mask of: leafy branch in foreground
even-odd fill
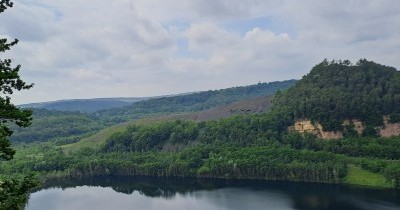
[[[12,67],[12,60],[7,58],[0,58],[0,137],[0,161],[11,160],[14,156],[15,150],[11,148],[11,145],[8,138],[13,134],[12,130],[8,127],[12,124],[15,124],[20,127],[26,127],[30,125],[32,119],[31,116],[32,112],[28,110],[22,110],[11,103],[11,95],[15,92],[32,88],[33,84],[27,84],[20,78],[19,71],[21,66],[19,65]],[[24,206],[29,194],[29,192],[33,187],[37,185],[35,179],[31,176],[27,176],[22,179],[12,179],[0,177],[0,209],[22,209]],[[5,38],[0,38],[0,53],[3,53],[11,49],[10,48],[18,43],[17,39],[10,42]],[[8,8],[13,6],[13,3],[8,0],[0,0],[0,14]]]

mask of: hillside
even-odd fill
[[[399,122],[400,106],[400,72],[394,68],[375,63],[364,59],[359,61],[354,66],[348,61],[324,61],[314,67],[309,74],[305,75],[300,81],[286,91],[277,94],[273,111],[277,114],[279,119],[284,119],[283,124],[287,126],[294,125],[295,121],[309,120],[315,125],[320,124],[324,131],[339,131],[346,135],[358,135],[357,127],[359,123],[362,128],[362,135],[377,135],[380,128],[385,127],[384,118],[386,117],[388,122],[395,123]]]
[[[398,70],[363,60],[355,65],[344,62],[323,62],[315,66],[311,72],[289,89],[278,92],[270,109],[270,96],[254,97],[225,104],[234,96],[246,93],[244,97],[258,93],[250,90],[257,86],[221,91],[209,91],[205,93],[196,93],[180,97],[162,98],[139,102],[124,108],[113,109],[115,115],[126,123],[112,126],[111,113],[106,111],[95,114],[69,113],[66,117],[63,112],[53,113],[67,119],[61,122],[79,122],[73,128],[79,128],[79,124],[87,125],[87,133],[79,134],[79,137],[66,136],[58,140],[54,137],[43,143],[20,144],[15,159],[9,162],[0,164],[0,173],[9,174],[34,172],[44,179],[70,177],[87,177],[115,175],[173,177],[182,177],[279,180],[326,183],[358,184],[375,187],[400,188],[400,137],[371,137],[370,133],[364,132],[363,136],[353,135],[345,135],[343,139],[335,141],[327,141],[315,135],[289,132],[287,128],[301,118],[309,118],[310,124],[320,122],[324,127],[326,122],[315,116],[326,117],[335,121],[325,121],[334,124],[344,119],[370,119],[358,114],[363,110],[391,95],[393,99],[385,101],[384,108],[375,107],[383,124],[388,120],[392,122],[397,119],[397,104]],[[352,97],[358,106],[341,106],[340,98],[346,98],[348,104],[353,102]],[[377,98],[372,94],[378,86],[383,90]],[[44,117],[42,127],[36,127],[39,131],[49,126]],[[37,116],[52,118],[45,111]],[[97,133],[90,129],[100,125],[94,129],[106,128]],[[373,127],[380,124],[369,124],[367,120],[363,125]],[[340,114],[353,112],[354,118]],[[206,110],[204,104],[216,106]],[[348,78],[348,84],[342,84],[344,78]],[[71,119],[69,115],[76,115],[77,120]],[[311,110],[306,109],[310,104],[314,105]],[[347,85],[353,87],[346,92]],[[231,90],[241,90],[234,94]],[[57,121],[49,123],[56,125]],[[197,112],[183,112],[189,110]],[[53,133],[62,132],[54,130]]]
[[[254,98],[239,101],[225,105],[198,112],[191,114],[191,118],[198,121],[213,120],[217,120],[223,118],[229,117],[233,115],[244,114],[253,114],[265,112],[271,107],[272,103],[271,103],[273,96],[269,95],[261,96]]]
[[[15,126],[13,126],[14,133],[10,140],[14,143],[24,143],[41,142],[52,141],[58,144],[64,144],[79,141],[82,136],[90,135],[107,126],[103,122],[93,115],[85,113],[75,112],[70,112],[42,109],[33,109],[33,120],[31,125],[26,128],[22,128]]]
[[[243,100],[225,105],[220,106],[206,110],[195,112],[177,114],[173,114],[154,117],[150,117],[136,120],[134,121],[121,123],[116,125],[107,127],[103,129],[95,134],[85,138],[83,138],[76,143],[72,142],[69,144],[63,146],[64,150],[69,152],[72,151],[76,151],[83,147],[98,148],[102,144],[115,133],[125,131],[132,123],[139,124],[143,124],[147,125],[155,123],[170,121],[181,120],[206,121],[213,120],[219,120],[223,118],[227,118],[236,115],[241,115],[245,114],[247,115],[259,113],[267,112],[271,105],[271,101],[273,96],[262,96],[260,97]]]
[[[62,111],[76,111],[88,113],[92,113],[100,110],[109,109],[117,107],[121,107],[129,105],[136,102],[149,99],[151,97],[139,97],[135,98],[106,98],[84,99],[79,99],[63,100],[47,102],[26,104],[19,105],[19,107],[26,108],[31,108],[42,109]]]
[[[296,82],[295,80],[289,80],[280,82],[262,83],[255,85],[218,90],[167,96],[160,98],[122,98],[96,99],[61,101],[58,108],[56,102],[48,102],[44,104],[47,109],[33,109],[33,120],[32,125],[26,128],[19,128],[15,127],[15,132],[11,139],[15,143],[21,143],[55,141],[73,143],[104,128],[122,123],[145,118],[144,121],[155,121],[177,119],[182,119],[205,120],[218,119],[235,114],[246,113],[256,113],[265,111],[269,108],[270,102],[270,95],[273,95],[277,89],[285,90]],[[89,113],[81,113],[78,111],[84,111],[91,112],[99,108],[104,108],[106,103],[109,105],[117,101],[133,104],[128,106]],[[68,111],[46,110],[51,108],[64,109],[72,109],[79,108],[79,110],[74,112]],[[133,103],[134,100],[143,100],[138,102]]]
[[[108,117],[117,115],[117,118],[121,121],[123,115],[127,114],[131,116],[136,117],[141,114],[159,112],[180,112],[204,110],[221,105],[249,98],[252,98],[263,95],[272,95],[279,89],[286,89],[295,83],[297,80],[289,80],[280,82],[261,83],[254,85],[216,90],[205,91],[192,93],[187,93],[172,95],[152,97],[109,98],[79,99],[62,100],[38,103],[22,104],[18,107],[27,108],[31,108],[52,110],[72,112],[92,113],[99,112],[104,116]],[[135,105],[132,103],[143,102]],[[159,108],[154,108],[158,106],[162,106]],[[144,102],[144,101],[150,100],[149,102]]]
[[[142,118],[144,116],[150,116],[157,114],[158,116],[167,114],[176,113],[200,111],[231,103],[242,100],[249,99],[265,95],[274,95],[277,90],[283,90],[288,88],[295,84],[297,80],[289,80],[285,81],[265,83],[261,83],[254,85],[209,91],[206,91],[183,95],[150,99],[145,101],[141,101],[128,106],[101,111],[97,114],[102,118],[112,122],[122,122],[134,119]]]

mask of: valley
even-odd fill
[[[300,100],[299,96],[289,96],[292,92],[301,90],[302,83],[308,82],[307,77],[298,82],[293,80],[220,90],[144,100],[125,107],[100,111],[92,114],[77,112],[49,111],[42,109],[34,110],[34,120],[31,127],[15,131],[13,138],[18,152],[14,160],[2,164],[1,169],[5,175],[30,171],[39,174],[43,180],[54,177],[73,177],[105,175],[132,175],[194,177],[280,180],[352,184],[351,177],[354,173],[347,173],[349,165],[354,165],[364,170],[383,175],[385,184],[376,184],[376,187],[397,187],[400,153],[398,149],[400,145],[399,137],[385,138],[376,134],[354,132],[350,130],[343,131],[341,140],[323,140],[313,132],[301,131],[305,134],[287,131],[293,121],[289,110],[296,110],[285,105],[276,105],[283,101]],[[317,72],[321,77],[328,72],[323,71],[324,67],[332,68],[336,66],[353,67],[342,63],[323,63],[315,66],[308,78]],[[384,114],[397,113],[397,109],[388,108]],[[383,67],[373,63],[365,63],[375,67],[378,72]],[[272,95],[277,90],[279,96],[274,99]],[[300,116],[317,120],[312,116],[304,115]],[[336,121],[326,121],[323,117],[321,122],[330,123]],[[319,87],[318,92],[324,92],[324,87]],[[359,115],[354,117],[360,119],[365,115]],[[364,132],[368,132],[368,123]],[[382,125],[378,122],[372,125]]]
[[[323,62],[315,66],[309,75],[298,81],[292,80],[219,90],[142,100],[123,107],[101,110],[91,113],[37,109],[33,109],[33,122],[30,127],[16,129],[12,139],[17,152],[14,159],[0,164],[0,170],[3,175],[17,177],[32,173],[44,183],[54,180],[88,178],[102,176],[120,176],[177,177],[232,179],[282,181],[353,185],[379,189],[397,189],[400,185],[400,136],[396,135],[389,137],[380,133],[389,126],[388,122],[397,123],[399,112],[397,104],[400,93],[399,71],[368,61],[362,61],[355,65],[339,62]],[[335,90],[342,79],[350,76],[336,78],[334,85],[330,86],[328,82],[323,81],[324,86],[320,86],[318,82],[309,79],[317,75],[322,79],[325,75],[331,78],[330,74],[341,69],[347,73],[354,67],[367,77],[376,79],[360,80],[368,91],[362,96],[359,91],[349,92],[346,85],[340,90]],[[321,136],[319,132],[340,132],[339,136]],[[371,88],[378,88],[382,91],[379,95],[370,96]],[[357,98],[359,106],[346,105],[346,100],[353,104],[352,98]],[[371,104],[379,109],[369,112]],[[376,72],[381,72],[382,78],[375,76]],[[390,94],[391,101],[387,101],[387,94]],[[344,101],[335,98],[349,98]],[[311,119],[299,122],[303,119]]]

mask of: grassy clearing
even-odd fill
[[[78,142],[61,146],[66,152],[70,152],[78,150],[81,148],[86,147],[95,148],[99,147],[100,144],[105,141],[113,134],[117,132],[121,132],[125,130],[128,127],[129,123],[123,123],[117,125],[106,128],[91,136],[83,139]]]
[[[348,171],[346,176],[344,179],[344,183],[347,184],[364,186],[382,188],[391,188],[393,187],[392,183],[383,176],[383,175],[375,173],[362,169],[359,167],[353,165],[349,165],[348,167]]]

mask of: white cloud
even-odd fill
[[[311,67],[325,58],[332,59],[350,59],[354,61],[360,58],[367,58],[390,66],[400,67],[398,56],[400,51],[400,3],[395,0],[347,0],[333,1],[306,0],[302,1],[284,0],[260,0],[238,1],[217,0],[212,2],[197,0],[184,1],[172,0],[159,1],[153,0],[117,0],[113,1],[99,0],[92,1],[62,0],[18,0],[14,7],[1,14],[0,35],[19,38],[22,42],[12,50],[11,56],[15,62],[23,65],[21,73],[26,80],[36,82],[36,87],[15,97],[15,103],[52,100],[63,98],[82,98],[116,96],[136,96],[157,95],[211,89],[250,84],[260,81],[269,81],[299,78],[308,72]],[[237,24],[244,24],[252,20],[252,24],[243,34],[243,27]]]
[[[0,34],[7,32],[6,34],[12,37],[15,37],[22,40],[30,42],[38,42],[45,41],[48,37],[52,35],[56,32],[56,28],[54,22],[55,18],[55,14],[50,10],[40,7],[33,5],[27,5],[17,3],[13,8],[6,10],[6,12],[1,14],[2,22],[0,32]]]
[[[188,41],[188,47],[191,52],[196,53],[204,54],[208,52],[208,54],[212,54],[216,50],[229,48],[234,45],[238,44],[239,37],[235,34],[230,33],[217,25],[212,23],[198,23],[192,24],[188,30],[184,32],[185,37]]]

